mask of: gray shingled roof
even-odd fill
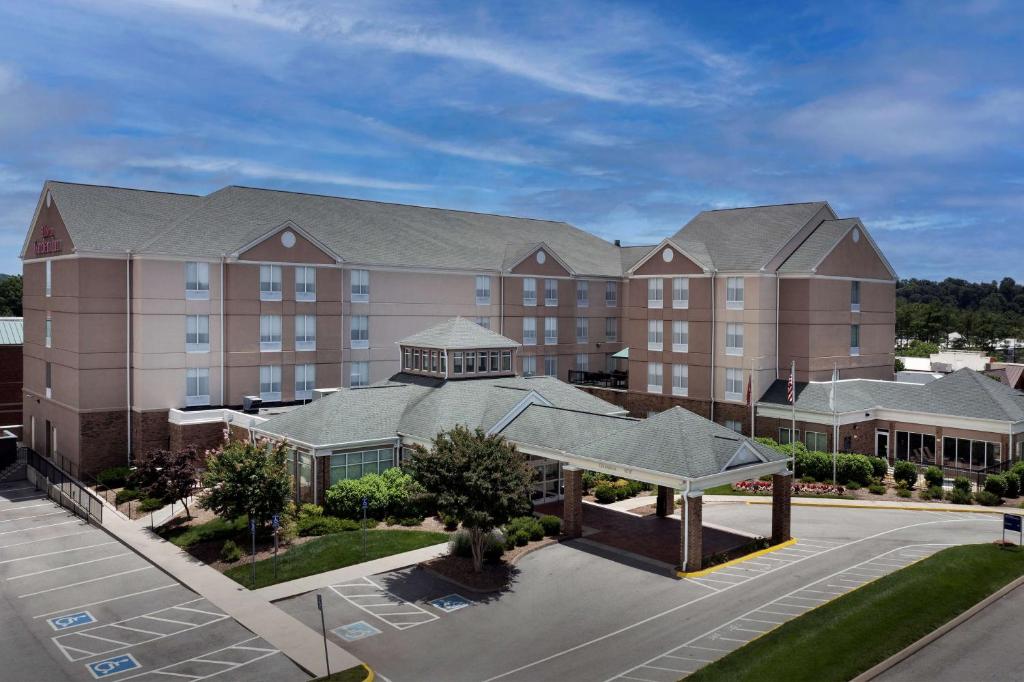
[[[496,332],[490,330],[462,317],[456,317],[437,324],[398,341],[400,345],[439,349],[471,349],[518,348],[520,344]]]
[[[839,242],[847,232],[861,222],[856,218],[824,221],[816,228],[779,268],[779,272],[811,272],[822,260]]]
[[[837,408],[839,412],[865,411],[878,408],[895,409],[931,414],[1013,422],[1024,420],[1024,394],[996,380],[969,369],[962,369],[926,384],[920,384],[861,379],[843,380],[837,384]],[[797,409],[830,414],[828,398],[831,382],[814,382],[797,386]],[[777,380],[767,391],[760,402],[768,404],[787,405],[785,380]]]
[[[671,240],[696,258],[701,258],[701,250],[705,249],[711,262],[703,264],[721,271],[757,271],[775,256],[801,228],[805,226],[818,211],[827,206],[825,202],[802,203],[718,210],[701,212],[676,233]]]
[[[19,317],[5,317],[0,319],[0,345],[23,345],[23,318]]]

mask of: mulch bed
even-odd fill
[[[454,583],[459,586],[475,592],[495,592],[508,590],[519,571],[514,565],[524,556],[532,552],[557,543],[560,539],[556,537],[547,537],[538,541],[532,541],[523,546],[517,546],[503,554],[501,564],[484,564],[482,573],[476,573],[473,568],[472,559],[450,555],[445,556],[421,563],[420,567]]]

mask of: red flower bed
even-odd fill
[[[799,483],[792,484],[792,495],[843,495],[846,491],[843,486],[836,486],[826,483]],[[764,495],[772,495],[773,485],[771,481],[749,480],[732,484],[732,488],[739,492]]]

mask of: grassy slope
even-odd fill
[[[1024,551],[999,549],[993,545],[969,545],[944,550],[927,559],[856,590],[791,621],[688,677],[687,681],[747,680],[761,682],[776,680],[817,682],[848,680],[924,636],[1024,573]]]
[[[168,526],[158,530],[161,536],[181,548],[187,548],[199,542],[210,540],[222,540],[233,539],[237,541],[243,532],[248,538],[248,524],[247,517],[242,517],[231,522],[218,517],[207,522],[192,526]]]
[[[359,563],[364,560],[362,552],[362,533],[358,531],[347,531],[315,539],[293,547],[278,557],[278,579],[274,579],[273,558],[256,562],[256,587],[258,588]],[[448,541],[448,534],[420,531],[390,530],[368,530],[366,534],[366,561]],[[225,575],[245,586],[250,587],[251,565],[244,557],[239,564],[225,571]]]
[[[367,669],[362,666],[356,666],[346,670],[332,673],[330,676],[320,677],[310,682],[365,682],[368,678],[368,674]]]

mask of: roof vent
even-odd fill
[[[614,245],[617,247],[621,247],[621,242],[619,239],[615,239],[614,241]]]

